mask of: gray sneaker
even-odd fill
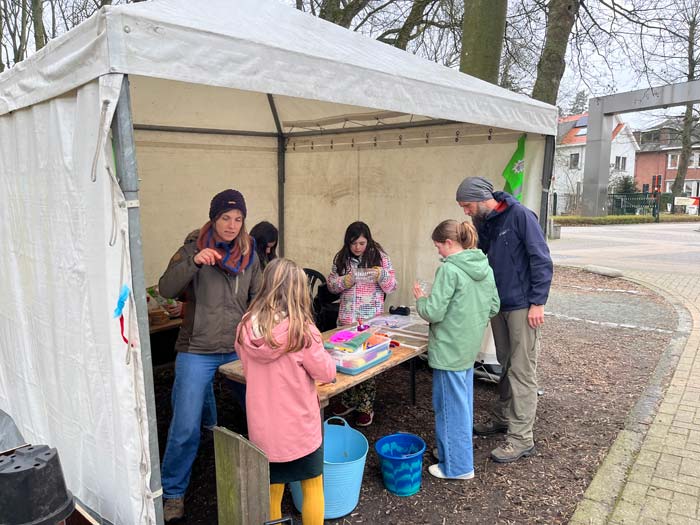
[[[509,440],[506,440],[498,447],[491,452],[491,459],[498,463],[508,463],[513,462],[523,457],[527,457],[532,456],[535,452],[535,446],[524,446],[516,444]]]
[[[508,425],[504,423],[492,420],[486,421],[488,422],[474,424],[473,429],[473,434],[480,436],[491,435],[499,433],[506,433],[508,429]]]
[[[166,523],[170,522],[174,523],[178,521],[183,519],[184,515],[184,498],[168,498],[164,500],[164,520]]]

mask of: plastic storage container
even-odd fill
[[[356,283],[367,283],[376,282],[376,270],[372,268],[358,268],[352,271]]]
[[[366,349],[353,352],[348,352],[337,350],[329,350],[329,353],[336,363],[336,367],[341,367],[345,369],[357,369],[365,367],[369,364],[375,364],[387,358],[390,353],[389,348],[390,342],[390,338],[373,333],[368,341],[368,345]]]
[[[364,435],[350,426],[342,417],[330,417],[324,424],[324,455],[323,482],[325,503],[324,514],[324,519],[334,519],[351,513],[358,504],[366,457],[369,447],[368,443]],[[303,500],[300,482],[292,482],[290,486],[295,507],[301,512]],[[336,421],[342,424],[329,424],[330,421]]]

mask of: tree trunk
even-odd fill
[[[681,133],[681,148],[676,176],[672,185],[671,191],[674,199],[683,192],[685,180],[687,172],[690,157],[692,153],[692,140],[693,120],[692,116],[693,104],[688,104],[684,115],[682,132]],[[678,211],[674,203],[672,208],[674,215]]]
[[[34,34],[35,50],[37,51],[46,45],[47,42],[43,20],[43,0],[31,0],[31,8],[33,24]]]
[[[27,6],[27,0],[22,0],[20,6],[20,31],[19,40],[14,50],[14,64],[16,64],[24,59],[26,56],[28,33],[29,13]]]
[[[460,58],[460,71],[497,85],[499,74],[499,68],[503,43],[507,10],[507,0],[464,0],[464,8],[462,46]]]
[[[426,7],[431,4],[434,0],[414,0],[410,12],[399,31],[394,46],[396,47],[405,50],[413,32],[416,28],[423,18]]]
[[[325,20],[329,21],[346,28],[349,28],[354,18],[369,2],[369,0],[350,0],[343,8],[340,4],[340,0],[324,0],[319,11],[319,17]]]
[[[690,155],[692,154],[692,135],[694,126],[693,117],[693,104],[687,104],[684,116],[681,137],[681,150],[679,158],[678,169],[671,190],[673,199],[681,194],[684,189]],[[688,44],[688,81],[695,81],[695,73],[697,64],[695,57],[695,40],[697,25],[697,20],[693,19],[689,22],[687,46]],[[678,211],[674,203],[672,208],[674,215]]]
[[[569,37],[580,7],[579,0],[549,0],[545,42],[537,68],[537,78],[533,90],[532,97],[550,104],[555,105],[561,80],[565,70],[565,58]]]
[[[4,71],[5,68],[3,60],[3,46],[2,44],[4,36],[3,31],[4,14],[5,12],[4,4],[4,0],[0,0],[0,74]]]

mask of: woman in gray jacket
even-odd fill
[[[167,298],[179,298],[185,302],[183,321],[175,347],[177,354],[172,399],[172,416],[162,466],[162,482],[164,494],[164,517],[166,522],[182,518],[184,514],[184,498],[200,439],[200,426],[216,426],[216,409],[213,391],[213,378],[219,366],[238,359],[233,349],[237,325],[260,286],[260,267],[255,251],[255,243],[245,229],[246,206],[243,194],[230,188],[213,197],[211,203],[208,222],[200,229],[189,234],[181,248],[173,255],[165,272],[159,282],[160,294]]]

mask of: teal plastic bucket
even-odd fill
[[[324,519],[332,519],[344,516],[353,511],[358,504],[366,457],[369,447],[367,440],[362,433],[354,429],[342,417],[332,417],[324,422],[324,460],[323,479],[325,506]],[[301,512],[303,500],[300,482],[292,482],[290,486],[295,507]],[[329,424],[330,421],[337,421],[341,424]]]
[[[391,492],[399,496],[410,496],[415,494],[420,490],[422,474],[422,458],[427,446],[419,436],[407,433],[397,433],[380,438],[375,444],[375,449],[379,457],[382,475],[385,487]]]

